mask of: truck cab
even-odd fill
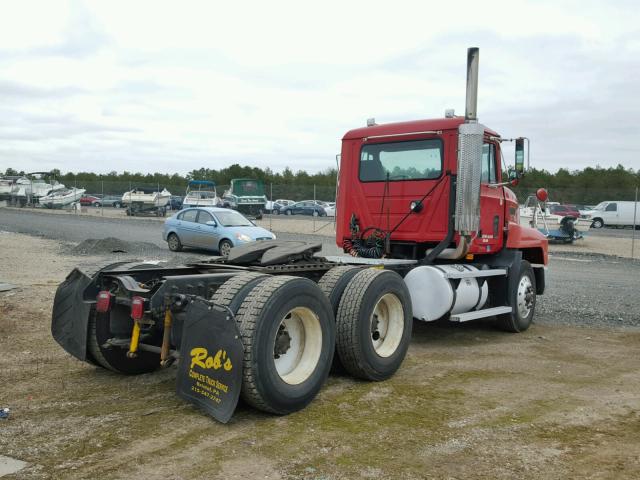
[[[441,242],[445,241],[450,230],[456,198],[456,185],[458,174],[460,126],[466,122],[464,116],[367,126],[346,132],[342,140],[337,219],[336,243],[348,252],[352,246],[354,230],[362,234],[365,229],[373,230],[386,241],[384,256],[391,258],[422,259]],[[505,248],[523,249],[524,257],[537,264],[547,264],[546,239],[536,230],[518,224],[518,203],[515,195],[508,187],[508,179],[503,179],[501,164],[501,136],[496,132],[484,126],[479,174],[479,221],[478,230],[470,236],[464,255],[483,256],[496,254]],[[450,250],[460,243],[460,233],[456,232],[445,247]]]

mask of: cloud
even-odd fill
[[[38,99],[57,98],[86,93],[88,92],[81,88],[72,86],[62,87],[41,87],[17,82],[0,80],[0,98],[7,100],[22,101],[32,99]]]
[[[76,170],[126,170],[181,172],[202,167],[219,168],[238,163],[262,167],[319,170],[334,166],[342,135],[374,115],[379,123],[441,116],[446,108],[464,111],[465,49],[473,45],[481,48],[479,120],[508,137],[526,135],[532,139],[532,164],[543,169],[579,168],[597,163],[640,168],[640,151],[633,138],[639,138],[640,108],[635,82],[640,76],[640,32],[634,21],[634,3],[563,4],[514,0],[478,10],[470,3],[449,7],[415,2],[393,10],[375,2],[324,3],[316,8],[298,4],[253,4],[249,15],[245,4],[222,5],[195,1],[186,6],[153,2],[67,2],[51,6],[19,2],[0,19],[0,100],[0,169],[18,165]],[[32,18],[34,7],[43,15]],[[510,145],[504,155],[511,159]]]

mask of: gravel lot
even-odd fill
[[[308,409],[286,417],[270,416],[240,405],[230,424],[220,425],[174,395],[175,367],[142,376],[126,377],[100,370],[71,358],[52,339],[48,330],[54,289],[74,265],[100,263],[105,257],[68,255],[72,246],[65,242],[5,232],[0,234],[3,256],[0,266],[0,280],[12,283],[19,288],[0,294],[0,406],[12,407],[10,420],[0,420],[0,453],[28,462],[26,468],[10,478],[30,479],[141,478],[150,479],[223,478],[227,479],[474,478],[630,478],[640,477],[640,415],[640,344],[638,279],[639,265],[599,256],[554,255],[549,272],[549,294],[539,298],[536,324],[524,334],[504,334],[489,322],[416,324],[408,356],[397,375],[383,383],[362,382],[335,375]],[[188,259],[190,254],[169,255],[167,250],[155,249],[153,258]]]
[[[109,211],[116,212],[116,216],[99,215],[100,209],[92,209],[93,213],[83,214],[76,214],[58,210],[30,209],[0,208],[0,230],[43,236],[49,238],[72,242],[80,242],[89,238],[103,238],[116,235],[121,239],[129,241],[150,242],[166,249],[166,244],[162,239],[162,224],[165,218],[149,217],[126,217],[121,209],[105,209],[105,214]],[[334,240],[333,221],[317,220],[315,227],[313,220],[308,218],[285,219],[269,218],[256,222],[261,226],[274,231],[280,239],[288,240],[292,239],[319,242],[323,243],[323,253],[333,255],[338,253]]]

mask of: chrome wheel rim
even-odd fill
[[[169,238],[169,246],[171,250],[174,250],[178,248],[178,240],[176,236],[175,235],[171,235]]]
[[[528,275],[526,275],[521,278],[518,286],[517,295],[517,307],[521,318],[526,318],[530,313],[533,307],[534,292],[532,283]]]

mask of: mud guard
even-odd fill
[[[242,370],[244,351],[239,331],[233,313],[197,296],[188,306],[182,334],[181,357],[178,368],[176,391],[179,396],[193,403],[222,423],[227,423],[233,414],[239,399],[242,382]]]
[[[54,339],[70,354],[80,360],[95,363],[91,357],[87,355],[88,323],[91,309],[95,301],[87,301],[87,294],[94,300],[97,293],[95,287],[87,293],[87,288],[91,286],[99,272],[109,270],[129,264],[135,264],[139,260],[131,260],[115,262],[104,262],[88,273],[78,268],[73,269],[59,286],[55,294],[52,312],[51,332]]]
[[[87,348],[88,320],[92,304],[84,302],[83,297],[85,289],[92,283],[92,279],[76,267],[67,277],[56,291],[52,313],[51,333],[54,339],[70,354],[82,361],[87,360]]]

